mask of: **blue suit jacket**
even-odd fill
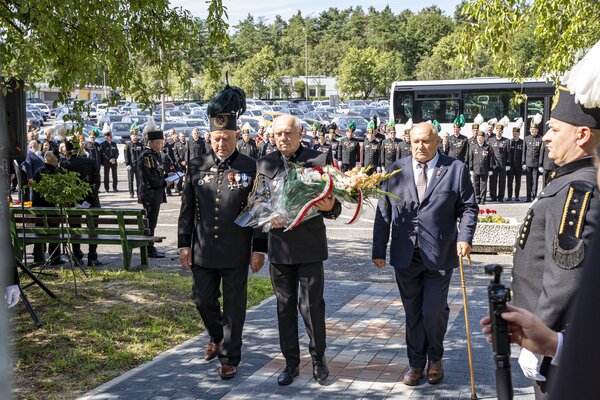
[[[409,266],[413,257],[415,238],[417,238],[422,258],[426,268],[435,270],[450,269],[458,267],[458,258],[456,248],[456,241],[463,241],[471,244],[477,222],[478,208],[468,169],[464,163],[456,159],[440,154],[431,180],[428,184],[424,200],[419,203],[412,166],[412,155],[396,161],[388,167],[388,172],[399,169],[402,171],[383,183],[382,189],[396,195],[398,200],[387,196],[379,201],[374,224],[372,259],[385,259],[387,245],[391,231],[390,264],[398,268],[404,268]]]

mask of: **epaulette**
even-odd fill
[[[552,248],[552,257],[557,266],[564,269],[572,269],[578,266],[584,258],[584,246],[582,238],[585,222],[585,216],[589,206],[594,187],[591,182],[577,181],[569,185],[567,196],[562,213],[558,232],[553,241]]]
[[[153,169],[157,166],[156,165],[154,158],[151,154],[145,154],[144,156],[146,164],[149,169]]]

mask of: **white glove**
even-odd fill
[[[20,293],[18,285],[12,285],[6,287],[6,300],[8,308],[10,308],[17,304],[20,298]]]
[[[488,174],[488,176],[492,176],[493,175],[493,171],[489,171]]]
[[[128,170],[126,171],[130,171],[132,167],[130,166],[132,165],[127,165],[126,169]]]
[[[526,171],[527,168],[526,165],[523,165],[522,167],[522,171]]]
[[[470,171],[470,176],[474,176],[474,171]]]
[[[544,171],[543,167],[539,167],[538,170],[540,173],[544,173]]]
[[[510,166],[506,166],[506,171],[510,171],[511,167]]]
[[[540,374],[539,369],[542,363],[543,357],[540,355],[535,354],[528,350],[523,348],[519,357],[518,362],[521,368],[524,375],[528,378],[533,380],[542,381],[546,381],[546,378]]]

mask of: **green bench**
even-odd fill
[[[130,271],[133,249],[140,248],[141,267],[148,266],[148,245],[162,241],[165,237],[150,236],[144,209],[91,208],[87,209],[75,208],[64,208],[62,219],[69,222],[64,224],[64,232],[61,232],[60,222],[61,218],[61,211],[57,208],[22,208],[14,207],[10,209],[10,223],[12,240],[16,255],[21,253],[24,246],[39,243],[61,243],[67,239],[73,244],[121,245],[123,256],[123,268]]]

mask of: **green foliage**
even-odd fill
[[[261,97],[266,96],[270,88],[276,81],[278,77],[276,69],[276,60],[275,53],[272,48],[268,46],[264,46],[261,50],[243,63],[236,71],[234,77],[234,82],[244,90],[249,97],[255,95]]]
[[[375,89],[380,93],[386,93],[391,85],[391,81],[404,78],[404,65],[399,56],[393,52],[379,51],[375,48],[371,47],[363,50],[355,48],[351,48],[343,59],[339,68],[338,80],[337,84],[340,91],[345,95],[349,97],[359,96],[363,98],[368,98]]]
[[[60,172],[53,174],[43,174],[39,182],[32,182],[32,189],[41,195],[49,202],[61,208],[66,207],[71,207],[75,205],[85,198],[92,190],[89,183],[82,181],[77,172],[71,171],[60,170]]]
[[[135,92],[139,100],[147,102],[154,93],[144,82],[139,65],[157,66],[164,77],[170,71],[183,76],[185,68],[182,55],[189,49],[200,46],[197,33],[198,25],[189,12],[180,8],[171,8],[167,0],[147,0],[124,3],[119,0],[90,1],[86,0],[58,0],[51,2],[28,0],[19,1],[9,0],[0,9],[0,76],[20,78],[26,82],[36,82],[46,74],[51,87],[57,87],[62,91],[61,100],[70,97],[69,92],[73,87],[93,82],[106,73],[107,84],[127,92]],[[227,24],[222,20],[226,13],[221,0],[209,0],[207,25],[209,41],[224,43],[227,37]]]
[[[299,80],[295,82],[294,83],[294,91],[297,97],[304,97],[306,93],[306,85],[304,81]]]
[[[456,44],[460,37],[460,32],[456,31],[441,39],[430,54],[422,58],[420,62],[416,65],[415,73],[415,77],[420,80],[429,80],[464,79],[474,77],[491,76],[495,76],[495,72],[494,65],[486,52],[480,52],[474,60],[472,64],[463,63],[456,51]]]
[[[484,51],[492,56],[497,69],[507,76],[520,79],[531,75],[535,77],[551,76],[555,80],[571,67],[581,54],[600,39],[600,2],[585,0],[534,0],[530,2],[523,0],[472,0],[464,5],[462,12],[468,21],[462,26],[459,46],[464,62],[472,62],[476,55]],[[523,66],[524,59],[528,59],[532,62]]]

